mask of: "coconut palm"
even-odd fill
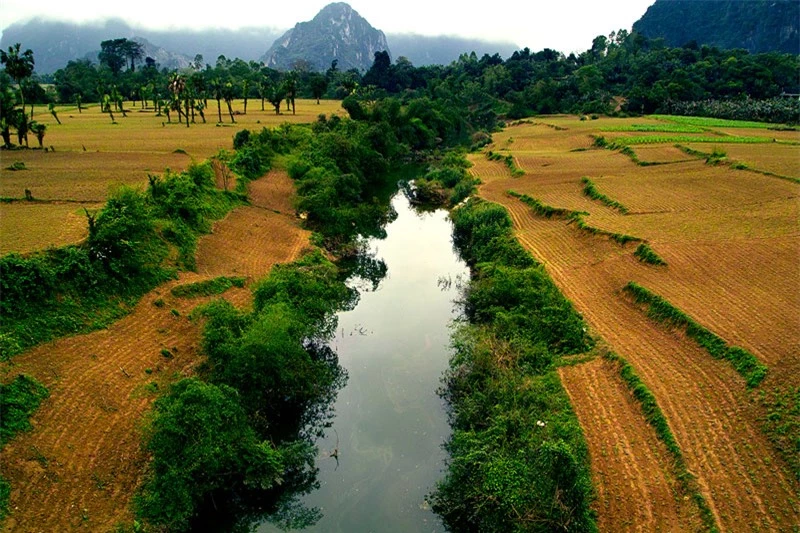
[[[8,52],[0,50],[0,61],[5,67],[5,72],[15,80],[20,91],[21,105],[23,113],[25,109],[24,95],[22,89],[22,81],[31,76],[34,68],[34,59],[32,50],[28,49],[20,53],[21,44],[17,43],[9,47]]]
[[[32,122],[30,126],[30,130],[36,135],[40,148],[43,148],[43,141],[45,134],[47,126],[45,124],[34,122]]]

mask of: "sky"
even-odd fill
[[[510,42],[522,48],[527,46],[534,51],[550,48],[569,53],[589,49],[593,38],[623,28],[629,30],[655,0],[509,0],[498,3],[494,0],[400,0],[395,2],[384,0],[350,0],[349,4],[373,26],[387,33],[413,33],[425,35],[452,35]],[[276,0],[245,0],[212,8],[187,8],[187,1],[137,0],[130,2],[114,2],[94,0],[0,0],[0,30],[14,23],[36,17],[82,22],[118,17],[135,26],[155,29],[224,27],[232,29],[257,26],[287,29],[302,21],[310,20],[330,0],[294,0],[287,2]]]

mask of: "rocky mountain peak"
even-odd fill
[[[261,59],[266,64],[271,67],[284,70],[294,68],[298,61],[303,61],[313,69],[319,71],[327,69],[333,60],[338,60],[338,69],[343,70],[354,68],[366,71],[372,64],[375,52],[388,50],[388,43],[383,32],[374,28],[349,5],[340,1],[326,6],[310,21],[299,23],[277,40]]]

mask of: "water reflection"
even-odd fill
[[[365,289],[355,310],[339,313],[337,333],[329,344],[350,376],[346,385],[337,396],[333,426],[324,430],[324,437],[317,441],[316,478],[319,488],[306,493],[292,503],[302,510],[293,515],[314,518],[308,522],[272,519],[258,528],[261,533],[290,527],[329,532],[444,531],[438,517],[430,511],[425,499],[443,473],[445,453],[440,446],[450,433],[444,406],[435,392],[448,360],[449,328],[461,279],[466,279],[467,269],[451,248],[451,226],[445,211],[415,212],[401,193],[392,200],[398,217],[386,227],[387,239],[366,241],[366,254],[352,265],[350,285]]]

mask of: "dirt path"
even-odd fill
[[[655,432],[645,421],[641,414],[641,408],[621,381],[615,367],[602,359],[596,359],[588,363],[560,368],[559,374],[573,404],[588,442],[595,485],[598,491],[595,507],[598,513],[600,531],[680,532],[699,530],[700,522],[693,504],[681,496],[672,469],[672,460],[664,444],[657,439]],[[613,487],[629,487],[624,493]]]
[[[294,217],[274,213],[262,207],[239,208],[214,226],[214,233],[202,238],[198,247],[198,273],[183,273],[180,279],[160,287],[143,297],[131,314],[106,329],[84,335],[61,339],[26,352],[1,367],[4,382],[23,371],[46,384],[51,394],[32,418],[33,431],[16,437],[2,452],[1,473],[12,483],[11,514],[5,525],[7,531],[42,532],[79,530],[110,531],[118,523],[132,520],[130,505],[134,487],[139,483],[147,459],[140,450],[142,421],[158,391],[174,380],[189,373],[201,361],[199,324],[188,319],[187,314],[205,299],[180,299],[169,294],[172,286],[220,275],[245,275],[255,280],[264,276],[275,263],[293,260],[308,243],[308,233],[299,229]],[[254,186],[255,190],[267,189],[263,181],[275,180],[274,202],[287,192],[288,175],[274,171]],[[238,305],[247,304],[250,292],[245,289],[231,289],[224,296]],[[253,205],[264,201],[264,194],[253,194]]]

